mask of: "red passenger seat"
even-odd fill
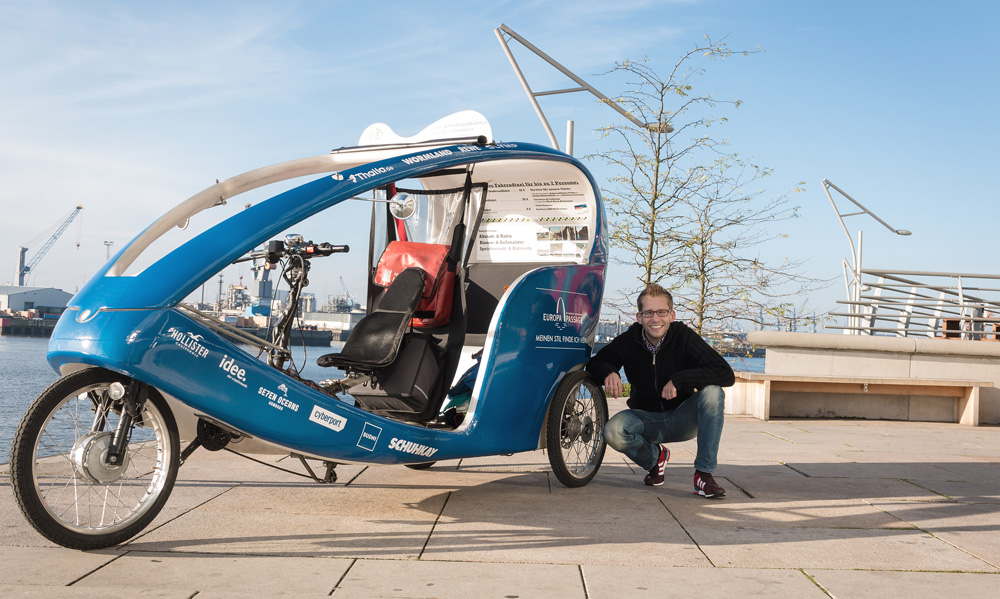
[[[425,275],[424,289],[419,303],[409,324],[415,328],[430,328],[442,326],[450,321],[456,276],[454,263],[448,259],[451,246],[443,244],[430,244],[405,241],[391,241],[379,259],[373,282],[384,289],[388,287],[399,273],[408,268],[415,267],[424,271]]]

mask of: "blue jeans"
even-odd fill
[[[603,433],[609,446],[625,454],[643,469],[648,470],[655,466],[659,455],[659,444],[685,441],[697,436],[697,455],[694,464],[696,470],[711,474],[716,470],[718,451],[723,427],[725,394],[721,387],[712,385],[702,388],[671,412],[654,412],[632,409],[621,411],[610,419]]]

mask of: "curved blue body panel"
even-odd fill
[[[204,415],[252,436],[307,455],[347,462],[411,463],[536,449],[550,398],[564,373],[588,360],[602,300],[607,243],[599,192],[587,170],[572,157],[532,144],[501,144],[497,146],[454,146],[377,162],[318,179],[267,200],[212,227],[135,276],[106,276],[110,263],[75,296],[53,332],[48,359],[53,368],[82,363],[116,370],[155,386]],[[511,159],[552,160],[571,164],[587,175],[598,203],[595,241],[587,264],[540,265],[511,284],[494,315],[467,421],[457,430],[427,428],[380,417],[343,402],[272,367],[176,308],[182,299],[233,260],[305,218],[376,186],[457,165]]]

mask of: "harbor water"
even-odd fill
[[[21,419],[35,397],[49,385],[57,380],[58,374],[48,365],[46,358],[48,339],[35,337],[0,336],[0,463],[8,463],[13,436]],[[301,366],[303,377],[315,380],[329,378],[330,372],[317,366],[315,362],[316,358],[329,351],[338,351],[342,343],[336,341],[331,348],[313,347],[306,348],[298,347],[293,349],[295,364]],[[734,370],[764,372],[764,358],[750,358],[728,357],[728,361],[733,365]]]

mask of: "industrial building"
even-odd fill
[[[0,286],[0,310],[9,311],[25,311],[36,310],[40,312],[61,313],[74,295],[56,288],[44,287],[12,286]]]

